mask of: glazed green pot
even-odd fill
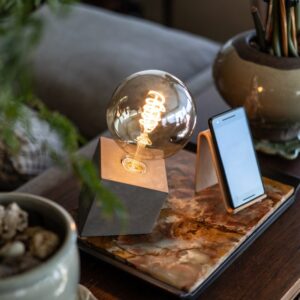
[[[70,215],[62,208],[56,204],[44,198],[28,194],[18,193],[0,193],[0,203],[5,205],[15,201],[18,205],[29,213],[29,223],[32,216],[42,225],[58,234],[62,242],[58,250],[48,259],[40,265],[26,272],[0,280],[0,300],[15,300],[19,299],[26,300],[76,300],[77,286],[79,278],[79,263],[78,252],[76,244],[76,226]]]
[[[249,31],[238,35],[227,42],[220,51],[215,61],[213,71],[215,83],[220,93],[225,100],[231,107],[244,106],[247,110],[254,136],[258,138],[266,138],[273,141],[281,141],[293,139],[299,134],[300,125],[300,58],[287,58],[277,57],[260,51],[255,47],[253,42],[255,37],[254,31]]]

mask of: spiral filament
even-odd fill
[[[159,122],[161,119],[161,113],[166,111],[164,104],[165,102],[165,97],[156,91],[150,90],[148,93],[147,97],[145,100],[146,104],[143,106],[142,119],[139,120],[139,123],[143,126],[144,130],[145,133],[149,133],[153,131],[157,126]]]
[[[165,97],[158,92],[151,90],[150,89],[145,100],[145,105],[143,106],[143,110],[141,114],[142,117],[139,121],[143,131],[136,139],[137,143],[137,148],[134,157],[127,157],[123,159],[122,163],[125,169],[130,172],[134,173],[138,173],[143,174],[146,170],[146,165],[139,160],[140,152],[147,146],[152,145],[152,141],[150,139],[148,134],[152,132],[158,125],[161,120],[161,113],[166,112],[165,103]]]
[[[149,140],[148,134],[152,132],[157,126],[158,124],[161,120],[161,114],[166,111],[164,104],[165,102],[165,97],[161,94],[158,92],[151,90],[150,90],[147,95],[146,99],[145,100],[146,104],[143,107],[143,111],[141,114],[142,118],[138,121],[143,128],[143,133],[137,138],[137,142],[146,145],[150,145],[152,144],[150,138]]]

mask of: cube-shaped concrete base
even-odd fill
[[[87,193],[85,188],[81,190],[78,217],[78,227],[80,236],[104,236],[126,234],[145,234],[151,232],[162,207],[168,195],[168,189],[166,172],[164,160],[147,161],[147,170],[145,174],[140,174],[130,173],[123,168],[121,161],[125,155],[121,148],[111,139],[105,137],[101,137],[94,155],[93,161],[99,172],[99,179],[101,183],[119,198],[125,208],[127,216],[126,226],[124,227],[121,220],[117,216],[113,216],[111,219],[105,218],[101,212],[101,206],[95,196]]]

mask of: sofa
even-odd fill
[[[199,96],[205,94],[205,90],[213,85],[211,70],[212,63],[219,49],[219,44],[204,38],[164,27],[150,22],[132,17],[121,15],[82,4],[76,4],[68,12],[59,16],[54,16],[46,5],[37,13],[45,22],[44,34],[41,42],[31,57],[33,69],[36,93],[47,105],[51,109],[59,112],[71,119],[85,138],[90,142],[79,151],[84,154],[90,156],[95,147],[97,136],[106,130],[106,107],[115,88],[122,80],[132,73],[146,69],[159,69],[169,72],[184,81],[191,93],[197,106],[198,121],[197,131],[206,127],[208,117],[221,111],[215,111],[214,106],[221,110],[227,107],[217,95],[213,100],[221,102],[216,106],[211,104],[211,99]],[[70,176],[69,172],[52,167],[20,187],[18,191],[29,192],[35,194],[43,194],[45,190],[52,188],[59,184],[65,176]]]

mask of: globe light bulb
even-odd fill
[[[174,76],[166,72],[155,70],[148,70],[133,74],[127,78],[119,86],[114,93],[107,109],[107,121],[108,127],[113,137],[119,146],[124,150],[126,154],[121,162],[123,166],[127,171],[135,173],[145,173],[147,169],[145,160],[154,159],[161,159],[171,156],[184,147],[192,133],[196,122],[196,112],[194,103],[192,98],[184,84]]]

